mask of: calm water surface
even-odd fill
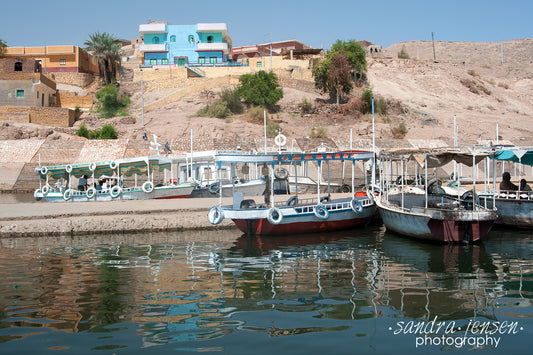
[[[229,231],[142,235],[118,235],[66,238],[0,239],[0,353],[68,353],[85,354],[175,353],[202,352],[240,354],[362,354],[371,353],[486,352],[530,353],[533,324],[533,236],[531,232],[492,231],[488,240],[478,245],[446,246],[422,243],[387,233],[379,225],[346,232],[277,238],[244,237],[234,230]]]

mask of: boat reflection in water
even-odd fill
[[[512,335],[502,335],[498,348],[484,347],[490,350],[518,353],[530,344],[533,288],[533,249],[530,235],[495,231],[487,241],[476,245],[436,245],[417,242],[386,233],[379,227],[372,226],[356,231],[282,237],[236,236],[235,230],[208,232],[92,237],[26,239],[1,239],[0,258],[1,352],[39,352],[62,349],[83,352],[88,350],[127,351],[222,351],[234,354],[283,352],[287,351],[353,353],[354,345],[363,353],[412,352],[416,347],[414,334],[392,334],[399,322],[440,320],[465,327],[470,321],[492,322],[499,321],[517,322],[524,330]],[[428,346],[425,351],[458,350],[454,348]]]

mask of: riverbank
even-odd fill
[[[232,220],[226,220],[215,226],[210,224],[207,217],[207,213],[211,207],[219,203],[219,198],[204,198],[201,199],[143,200],[123,200],[100,202],[76,202],[54,203],[39,202],[27,203],[0,203],[0,237],[24,237],[35,236],[105,234],[147,232],[219,229],[235,228]],[[231,198],[223,198],[223,204],[231,204]]]

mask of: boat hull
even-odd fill
[[[497,218],[494,224],[518,228],[529,229],[533,229],[533,199],[495,198],[495,203],[497,210]],[[493,198],[490,196],[480,196],[480,203],[487,206],[488,208],[492,208],[493,204]]]
[[[381,202],[378,205],[379,212],[383,222],[387,229],[396,233],[415,238],[431,241],[448,243],[463,242],[467,243],[480,241],[489,233],[496,217],[495,211],[461,211],[439,210],[427,208],[414,208],[408,211],[389,206]]]

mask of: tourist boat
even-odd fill
[[[430,241],[445,242],[462,242],[466,243],[479,241],[488,234],[496,218],[496,210],[480,204],[477,196],[475,175],[473,181],[473,189],[459,197],[448,194],[443,190],[437,188],[430,192],[429,186],[428,169],[440,167],[454,161],[470,166],[474,166],[484,159],[488,154],[475,151],[471,152],[452,149],[419,149],[415,150],[400,150],[382,151],[379,158],[384,170],[380,174],[381,178],[379,190],[377,194],[373,188],[370,193],[376,193],[376,205],[386,229],[402,235]],[[404,185],[404,179],[396,179],[391,175],[393,163],[401,162],[401,174],[407,175],[406,165],[407,161],[414,161],[425,170],[423,186],[416,186]]]
[[[297,189],[291,197],[281,202],[281,195],[274,195],[274,184],[275,176],[281,174],[280,170],[288,164],[304,162],[315,162],[318,166],[318,176],[322,176],[321,171],[325,162],[342,161],[352,161],[352,172],[357,161],[374,160],[374,153],[365,151],[346,151],[342,152],[292,153],[265,154],[261,155],[220,154],[215,158],[218,166],[230,162],[253,164],[266,164],[269,171],[266,179],[267,187],[264,197],[264,203],[259,203],[253,199],[245,199],[239,194],[233,194],[233,206],[222,206],[222,198],[217,206],[213,206],[208,213],[209,221],[213,224],[218,224],[224,219],[231,219],[240,230],[249,235],[280,235],[315,232],[322,232],[345,229],[364,225],[370,220],[375,211],[374,201],[363,191],[336,196],[322,195],[319,185],[316,197],[300,196]],[[354,177],[352,173],[352,191],[354,191]],[[280,201],[273,201],[276,196]],[[320,177],[317,182],[320,186]]]
[[[497,189],[495,183],[493,191],[485,191],[479,194],[480,202],[490,208],[496,205],[497,213],[497,218],[494,224],[517,228],[533,229],[533,195],[531,191],[520,191],[520,184],[518,184],[519,191],[504,191]],[[496,162],[514,162],[533,167],[533,149],[520,147],[503,147],[501,148],[496,148],[493,158],[494,167],[492,172],[496,172]],[[518,181],[522,178],[519,174]]]
[[[39,166],[34,170],[40,177],[40,186],[34,193],[34,197],[37,201],[43,199],[49,202],[81,201],[102,201],[136,199],[161,199],[188,198],[196,184],[191,182],[176,183],[172,176],[172,160],[166,156],[155,155],[142,157],[120,159],[109,161],[51,166]],[[87,187],[79,190],[77,181],[85,175],[87,178]],[[166,172],[171,172],[169,180]]]
[[[178,158],[174,160],[178,165],[178,181],[194,180],[197,185],[192,192],[190,198],[203,197],[218,197],[221,190],[224,197],[232,197],[234,191],[242,192],[244,196],[258,196],[262,195],[265,189],[265,181],[258,171],[257,167],[251,167],[247,165],[238,166],[234,163],[222,164],[218,170],[215,164],[215,156],[222,152],[213,150],[214,151],[208,151],[188,153],[183,157]]]

